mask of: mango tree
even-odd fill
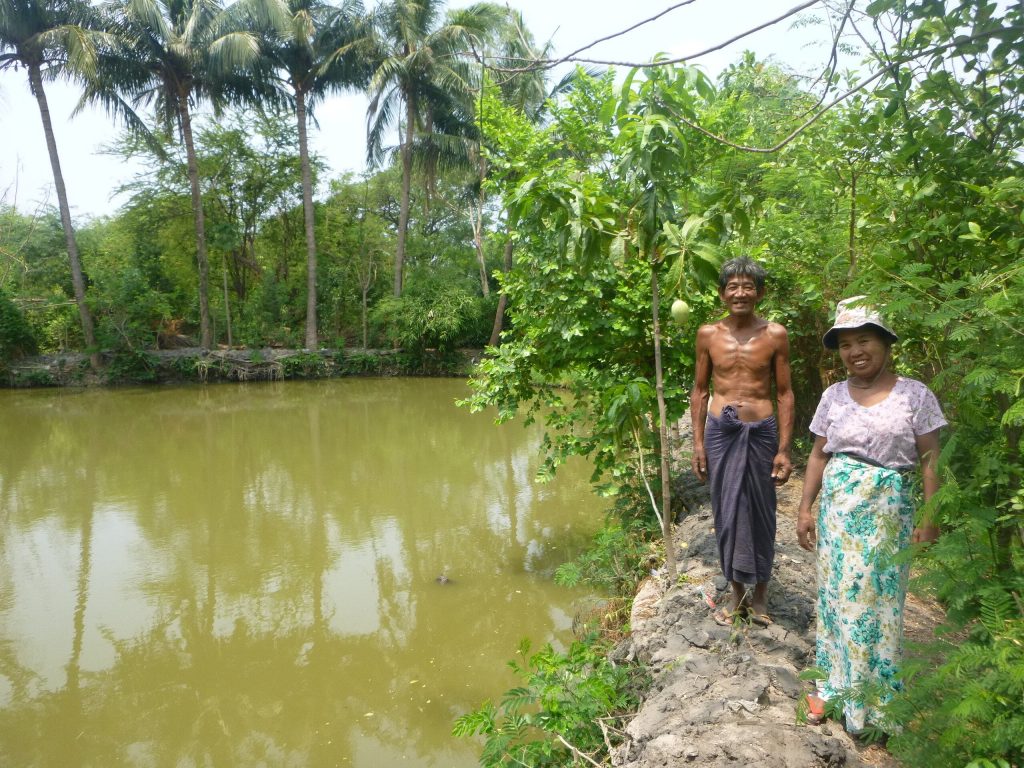
[[[714,146],[677,128],[676,114],[692,116],[715,95],[705,76],[691,68],[659,67],[631,73],[617,96],[610,79],[582,79],[564,107],[554,107],[552,125],[540,130],[510,110],[495,121],[491,158],[522,258],[504,280],[514,326],[505,343],[481,364],[473,406],[498,405],[500,419],[510,419],[524,403],[530,419],[544,409],[547,425],[545,474],[572,455],[590,455],[603,490],[611,492],[636,472],[628,456],[635,457],[666,541],[666,570],[674,576],[666,425],[684,409],[685,382],[692,370],[692,338],[671,348],[671,375],[666,375],[661,324],[662,280],[701,286],[716,272],[717,243],[730,235],[719,214],[704,215],[703,201],[692,180]],[[656,453],[660,461],[661,507],[648,483],[644,457],[650,450],[649,427],[658,424]]]

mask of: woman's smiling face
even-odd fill
[[[889,348],[878,332],[869,327],[839,331],[837,335],[838,351],[848,374],[862,380],[871,381],[878,375],[887,361]]]

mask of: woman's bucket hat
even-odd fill
[[[899,340],[898,336],[886,325],[878,311],[863,301],[867,298],[862,295],[844,299],[838,302],[836,310],[835,320],[832,326],[824,335],[822,340],[825,347],[834,350],[838,348],[838,332],[844,330],[851,330],[871,326],[880,332],[882,336],[892,343]]]

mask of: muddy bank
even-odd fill
[[[674,586],[655,576],[642,584],[633,606],[630,638],[616,650],[620,659],[638,660],[648,666],[654,681],[640,710],[625,729],[625,742],[614,751],[612,764],[624,768],[657,768],[679,766],[786,768],[812,766],[896,766],[896,761],[880,746],[862,746],[835,723],[812,726],[797,723],[797,704],[809,687],[797,675],[814,663],[815,555],[798,547],[795,526],[802,477],[795,476],[780,490],[776,557],[768,609],[775,622],[767,628],[747,625],[732,628],[716,625],[707,598],[717,603],[728,598],[728,584],[720,573],[707,490],[680,467],[678,488],[689,511],[677,525],[675,536],[681,576]],[[922,628],[935,625],[937,608],[908,599],[907,626]]]
[[[306,350],[272,348],[203,350],[196,347],[174,349],[103,353],[101,370],[93,371],[88,355],[80,353],[66,353],[25,358],[0,366],[0,386],[20,388],[25,387],[94,386],[124,384],[157,384],[226,381],[264,381],[323,378],[354,375],[373,376],[469,376],[483,353],[479,350],[456,350],[444,353],[433,350],[413,353],[397,350],[347,349],[343,350],[324,349],[312,352]]]

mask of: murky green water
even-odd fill
[[[7,768],[95,766],[175,767],[475,766],[478,743],[449,736],[454,719],[487,698],[497,699],[516,681],[504,666],[522,638],[566,642],[576,597],[549,581],[553,568],[584,545],[601,521],[601,505],[588,491],[586,466],[569,466],[551,485],[534,484],[539,433],[453,407],[467,389],[460,380],[353,380],[323,382],[79,392],[0,390],[0,764]]]

